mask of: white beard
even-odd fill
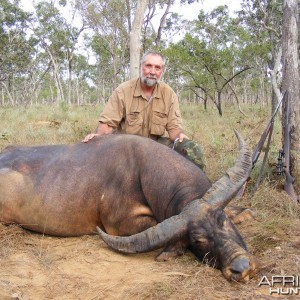
[[[149,78],[142,76],[142,82],[146,84],[147,86],[151,87],[155,86],[158,82],[158,80],[154,78]]]

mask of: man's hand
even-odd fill
[[[90,141],[92,139],[97,136],[99,136],[107,134],[111,134],[113,131],[113,127],[110,126],[104,123],[99,123],[98,127],[97,128],[96,133],[91,133],[86,136],[82,141],[82,142],[86,143]]]
[[[185,135],[183,131],[180,129],[173,129],[168,132],[169,136],[170,139],[174,142],[176,140],[180,142],[184,141],[182,140],[184,139],[188,139],[189,141],[189,137]]]
[[[100,136],[100,134],[96,133],[91,133],[87,135],[82,141],[83,143],[87,143],[88,142],[96,136]]]
[[[181,141],[182,143],[183,139],[188,139],[189,141],[189,137],[187,136],[182,132],[183,133],[180,133],[178,137],[180,143]]]

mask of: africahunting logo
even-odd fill
[[[300,287],[299,282],[300,284],[299,275],[273,275],[275,276],[271,276],[268,278],[267,276],[263,276],[258,284],[259,288],[264,286],[269,287],[269,294],[272,295],[299,295]]]

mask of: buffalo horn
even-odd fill
[[[186,234],[187,230],[187,222],[180,214],[175,216],[171,217],[160,223],[142,232],[129,236],[112,236],[107,234],[98,227],[97,228],[98,233],[105,242],[108,245],[114,249],[126,253],[134,253],[145,252],[157,249],[162,247],[168,243],[175,241],[182,238]]]
[[[242,187],[248,178],[251,172],[252,168],[252,155],[249,149],[246,145],[244,140],[236,130],[234,131],[239,143],[239,149],[240,149],[238,157],[236,160],[235,165],[227,170],[225,175],[212,185],[212,186],[206,193],[201,200],[207,201],[213,209],[223,209],[232,199],[235,195]]]

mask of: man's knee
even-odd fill
[[[204,156],[203,152],[200,147],[197,143],[191,140],[184,139],[182,143],[176,141],[174,149],[175,150],[184,156],[195,164],[201,169],[204,171],[205,169],[205,163]]]

